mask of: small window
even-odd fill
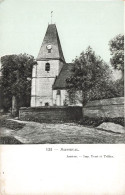
[[[48,101],[47,103],[46,101],[45,106],[48,107],[49,105]]]
[[[51,64],[47,63],[45,65],[45,71],[49,72],[50,70],[50,65]]]
[[[60,90],[57,90],[57,95],[60,95]]]
[[[51,49],[48,49],[48,53],[51,53]]]

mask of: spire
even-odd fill
[[[53,14],[52,16],[53,12],[52,10],[51,12],[51,23],[52,25],[52,20]]]
[[[47,59],[57,59],[61,60],[65,62],[65,59],[64,58],[62,49],[59,38],[56,26],[55,24],[49,24],[44,38],[43,42],[38,55],[37,60],[39,61]],[[50,52],[48,51],[49,49],[50,51]]]

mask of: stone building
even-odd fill
[[[31,100],[31,107],[48,106],[46,105],[55,106],[53,105],[61,106],[65,105],[67,100],[68,94],[66,88],[66,78],[70,76],[71,76],[72,72],[71,73],[72,65],[71,63],[69,64],[65,62],[65,60],[62,49],[59,37],[56,26],[55,24],[49,24],[38,55],[37,59],[37,65],[34,65],[32,75],[32,79]]]

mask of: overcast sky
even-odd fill
[[[12,54],[27,53],[33,55],[36,59],[45,34],[48,23],[51,23],[50,12],[53,11],[53,23],[56,23],[62,47],[65,58],[67,62],[70,62],[84,50],[90,45],[95,51],[99,55],[108,63],[110,58],[110,53],[108,44],[110,39],[111,39],[118,34],[123,34],[124,30],[123,25],[123,13],[124,5],[122,0],[104,1],[74,1],[76,0],[71,1],[57,0],[59,1],[35,0],[1,0],[0,7],[0,56],[8,54]]]

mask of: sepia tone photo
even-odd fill
[[[4,0],[0,2],[0,40],[1,44],[0,49],[0,144],[125,144],[124,115],[124,6],[123,1],[46,1],[23,0],[21,1],[12,0],[8,1]]]

